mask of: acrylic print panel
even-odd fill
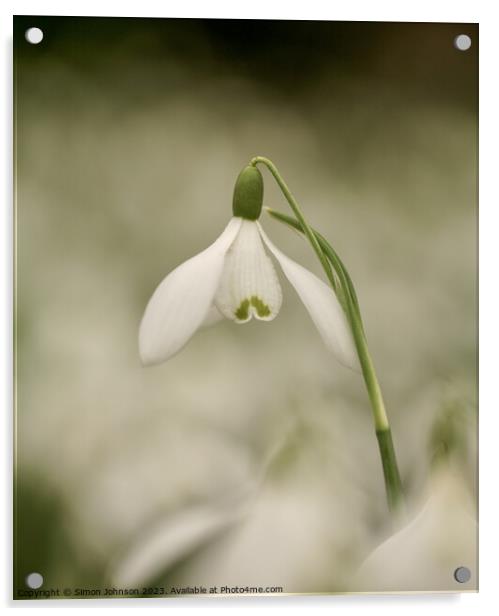
[[[15,17],[15,290],[15,599],[307,593],[469,591],[477,590],[476,177],[478,26],[471,24],[371,23],[39,17]]]

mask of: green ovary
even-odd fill
[[[248,319],[250,306],[254,307],[258,316],[262,318],[270,315],[271,313],[269,306],[264,303],[260,298],[256,296],[252,296],[250,299],[246,299],[242,301],[238,308],[235,312],[236,319],[243,321]]]

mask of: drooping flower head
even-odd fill
[[[170,358],[183,348],[192,336],[201,326],[210,325],[224,318],[240,324],[248,322],[253,318],[262,321],[271,321],[278,315],[282,302],[282,291],[271,256],[275,259],[302,301],[326,345],[344,366],[358,369],[358,360],[346,316],[333,290],[312,273],[282,253],[269,239],[258,221],[263,205],[263,178],[256,166],[250,165],[239,174],[235,186],[233,200],[233,216],[220,236],[206,249],[178,266],[158,285],[147,306],[140,326],[139,337],[140,356],[144,364],[157,364]]]

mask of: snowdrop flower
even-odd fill
[[[364,562],[352,581],[350,590],[361,590],[365,592],[432,591],[471,589],[476,587],[477,524],[475,516],[475,503],[457,470],[445,464],[433,474],[430,481],[428,498],[420,510],[410,522],[376,548]],[[455,580],[454,573],[459,566],[466,566],[471,570],[472,576],[468,583],[462,585]]]
[[[326,345],[343,365],[357,369],[358,361],[347,319],[333,290],[309,271],[283,254],[269,239],[258,221],[263,203],[263,179],[259,170],[251,164],[240,173],[236,182],[233,201],[233,216],[220,236],[208,248],[178,266],[160,283],[148,303],[140,326],[139,337],[140,356],[144,364],[157,364],[170,358],[181,350],[199,328],[226,318],[240,324],[248,322],[253,318],[262,321],[272,321],[281,309],[282,295],[280,284],[270,254],[276,260],[303,303]]]

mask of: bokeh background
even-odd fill
[[[16,361],[15,594],[31,571],[43,573],[46,587],[137,588],[207,585],[282,587],[285,592],[453,590],[476,589],[476,407],[477,25],[433,24],[16,17],[14,21],[16,148]],[[213,242],[229,220],[234,179],[253,155],[268,156],[278,166],[310,221],[329,239],[348,267],[357,289],[372,353],[385,396],[408,502],[407,521],[389,521],[378,452],[364,382],[330,357],[292,288],[281,276],[285,302],[273,323],[221,324],[197,334],[179,355],[154,368],[140,366],[136,338],[142,313],[155,287],[172,268]],[[321,275],[312,251],[303,240],[271,219],[262,219],[269,236],[289,256]],[[265,204],[287,212],[286,203],[267,174]],[[23,34],[31,25],[44,29],[43,43],[30,46]],[[461,586],[452,578],[455,567],[470,567],[472,580]],[[452,40],[462,32],[472,36],[471,50],[457,51]]]

